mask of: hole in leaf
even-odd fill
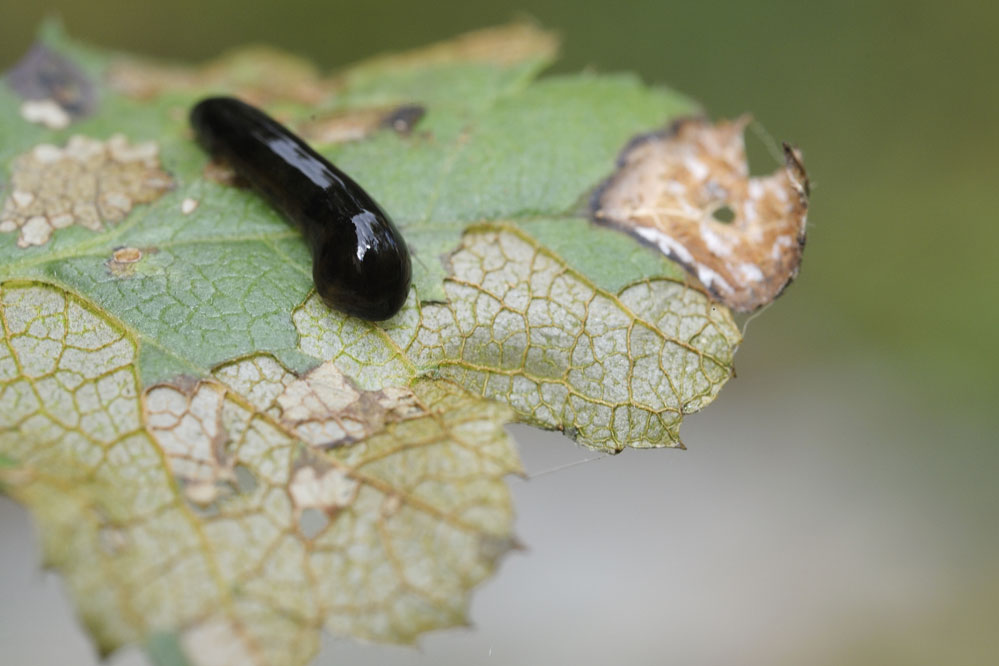
[[[717,221],[724,224],[729,224],[733,222],[735,218],[735,212],[730,206],[725,205],[713,210],[712,217]]]
[[[254,491],[257,486],[257,481],[252,471],[247,467],[243,465],[236,465],[234,470],[236,485],[240,493],[248,494]]]
[[[312,539],[328,526],[329,522],[328,516],[324,513],[314,508],[307,508],[302,513],[299,522],[299,531],[308,539]]]

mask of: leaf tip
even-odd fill
[[[809,185],[799,152],[785,146],[785,167],[768,177],[750,177],[742,132],[751,118],[745,117],[713,124],[702,117],[682,118],[665,131],[639,135],[626,145],[618,161],[618,170],[600,187],[591,202],[593,220],[629,232],[680,264],[723,304],[737,311],[751,312],[775,300],[798,273],[804,245]]]

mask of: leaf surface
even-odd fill
[[[84,621],[102,649],[141,641],[168,655],[181,650],[194,663],[306,663],[317,648],[317,628],[375,640],[409,642],[426,630],[464,623],[469,591],[515,543],[506,474],[519,472],[518,458],[502,426],[515,420],[562,431],[595,449],[677,446],[682,417],[710,403],[729,376],[740,335],[729,313],[661,254],[588,219],[587,201],[629,139],[695,110],[689,100],[626,76],[586,74],[534,79],[555,53],[552,37],[527,25],[483,31],[413,53],[375,59],[329,77],[290,57],[260,49],[196,68],[152,64],[77,45],[50,28],[42,34],[51,79],[73,83],[50,91],[67,116],[37,103],[26,116],[24,92],[0,85],[0,324],[0,488],[28,505],[43,528],[46,558],[66,575]],[[414,289],[399,316],[377,325],[326,309],[312,291],[310,257],[299,235],[253,193],[218,181],[186,126],[187,109],[204,94],[234,93],[264,105],[360,182],[393,216],[414,254]],[[415,122],[385,123],[402,106],[420,109]],[[92,90],[93,105],[68,105],[78,90]]]

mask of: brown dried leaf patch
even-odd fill
[[[304,441],[314,446],[326,448],[341,446],[364,439],[381,430],[387,423],[421,415],[423,412],[411,390],[404,387],[387,387],[378,391],[367,391],[358,387],[354,381],[342,373],[331,363],[324,363],[297,380],[290,382],[276,400],[282,411],[280,420]]]
[[[421,67],[458,62],[482,62],[509,65],[536,58],[545,60],[553,58],[559,48],[559,41],[557,36],[526,21],[468,32],[446,41],[436,43],[430,46],[392,55],[380,56],[361,63],[360,68],[392,69]]]
[[[263,46],[251,46],[232,51],[199,67],[171,65],[130,57],[117,60],[109,67],[108,82],[111,88],[127,96],[139,99],[151,99],[168,92],[210,90],[224,90],[256,105],[265,105],[275,100],[290,101],[311,105],[320,104],[335,91],[335,84],[329,79],[320,76],[316,67],[307,61],[274,48]]]
[[[402,135],[408,134],[425,113],[425,107],[415,104],[385,107],[374,107],[346,110],[318,116],[300,124],[297,129],[300,135],[310,142],[321,144],[334,144],[361,140],[381,129],[390,129]]]
[[[388,424],[424,416],[427,412],[408,387],[388,387],[375,391],[364,390],[330,363],[325,363],[297,378],[268,356],[242,360],[219,369],[218,376],[221,381],[205,380],[182,386],[163,384],[149,388],[144,403],[145,418],[151,434],[165,454],[174,475],[183,485],[188,499],[198,505],[207,505],[229,492],[236,481],[235,468],[237,461],[227,451],[241,420],[231,415],[241,410],[232,403],[234,391],[248,399],[247,407],[270,415],[272,424],[287,436],[296,438],[318,449],[333,449],[364,440],[385,429]],[[343,480],[327,474],[327,466],[316,466],[318,458],[308,454],[298,465],[317,468],[303,474],[301,491],[303,508],[317,508],[318,497],[326,497],[329,482],[341,489]]]
[[[96,232],[103,229],[103,223],[122,221],[136,204],[155,201],[173,186],[172,178],[160,166],[158,145],[154,142],[132,144],[123,135],[116,135],[104,142],[80,135],[72,137],[63,148],[48,144],[41,144],[15,160],[6,198],[0,210],[0,232],[20,232],[17,243],[21,248],[46,244],[55,230],[76,224]]]
[[[136,265],[143,258],[144,254],[142,249],[134,247],[119,247],[114,250],[111,256],[105,263],[109,273],[114,277],[122,279],[134,277]]]
[[[669,131],[639,137],[626,147],[619,160],[619,169],[598,191],[593,201],[593,215],[596,220],[622,229],[655,246],[690,272],[725,305],[739,311],[751,311],[773,301],[797,275],[805,242],[805,227],[809,192],[808,179],[799,154],[785,145],[785,166],[770,176],[750,178],[742,132],[750,119],[744,118],[714,125],[703,119],[687,119],[677,122]]]

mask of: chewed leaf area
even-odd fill
[[[682,265],[727,306],[740,311],[751,311],[774,300],[798,273],[805,240],[805,225],[809,192],[808,179],[798,153],[786,146],[786,167],[766,178],[750,178],[743,139],[748,117],[735,122],[724,122],[714,126],[701,119],[687,119],[676,123],[669,131],[644,136],[630,144],[621,156],[618,172],[602,187],[594,201],[595,219],[622,228],[658,248]]]
[[[692,123],[673,137],[631,142],[696,109],[689,99],[625,75],[536,76],[553,58],[555,38],[532,26],[521,24],[477,32],[409,53],[383,56],[329,75],[296,58],[268,50],[240,51],[199,67],[158,64],[89,48],[48,29],[42,59],[0,85],[0,416],[0,489],[27,505],[41,526],[47,560],[65,574],[82,618],[103,650],[166,636],[193,664],[305,664],[317,649],[319,629],[381,641],[409,642],[428,629],[464,624],[470,591],[516,543],[505,476],[520,470],[504,425],[516,421],[556,430],[597,451],[679,446],[682,418],[709,405],[729,378],[741,336],[726,303],[740,308],[784,278],[754,284],[743,263],[770,274],[761,252],[793,276],[804,228],[779,221],[803,210],[807,184],[797,156],[783,175],[747,181],[736,129]],[[390,213],[412,253],[413,284],[398,315],[376,324],[330,310],[315,293],[310,254],[299,232],[198,148],[186,121],[192,105],[209,94],[233,94],[260,105],[354,178]],[[68,126],[54,129],[23,116],[31,94],[63,101]],[[52,67],[88,100],[78,113],[64,84],[39,91],[23,83]],[[734,212],[730,232],[697,225],[724,202]],[[721,286],[741,280],[752,288],[733,301]],[[597,225],[587,204],[599,190]]]
[[[442,374],[483,395],[509,403],[524,421],[547,428],[571,428],[576,440],[592,447],[615,450],[678,444],[681,418],[710,401],[731,372],[732,348],[739,340],[727,312],[711,304],[703,295],[671,280],[652,280],[632,285],[617,293],[605,291],[524,236],[508,229],[481,229],[466,234],[462,246],[451,258],[454,274],[446,286],[450,305],[429,305],[423,308],[421,327],[406,350],[417,363],[438,366]]]
[[[154,201],[172,186],[172,179],[160,168],[157,145],[152,142],[131,145],[123,135],[114,135],[105,142],[78,135],[71,138],[64,147],[43,143],[16,159],[7,188],[9,192],[0,207],[0,232],[18,232],[18,247],[42,245],[48,242],[55,230],[77,225],[95,231],[103,230],[105,223],[121,221],[136,204]]]
[[[246,664],[304,663],[316,648],[316,627],[378,640],[409,641],[425,629],[463,623],[468,591],[514,543],[510,535],[511,507],[503,476],[520,468],[503,428],[511,413],[444,381],[422,382],[373,392],[357,388],[328,363],[298,380],[270,356],[260,355],[221,367],[211,378],[140,390],[136,369],[136,345],[122,329],[59,289],[29,284],[4,286],[0,294],[5,338],[0,350],[0,448],[19,465],[0,471],[6,491],[29,504],[45,531],[46,560],[64,570],[83,617],[102,646],[142,641],[153,628],[175,627],[195,655],[236,648]]]

